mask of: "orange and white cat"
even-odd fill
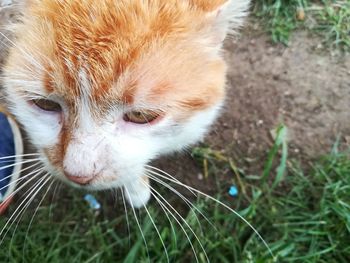
[[[9,108],[23,126],[42,159],[46,170],[52,175],[78,187],[94,190],[124,187],[127,198],[131,206],[140,207],[150,199],[150,189],[147,175],[147,163],[163,154],[179,150],[201,139],[219,112],[225,97],[225,82],[226,66],[221,53],[222,43],[229,31],[238,27],[242,22],[249,4],[248,0],[56,0],[26,0],[21,22],[11,26],[15,37],[3,70],[3,84]]]

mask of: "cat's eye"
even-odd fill
[[[35,99],[31,102],[39,108],[45,111],[54,112],[61,112],[62,110],[61,105],[51,100],[45,99]]]
[[[143,124],[150,123],[156,120],[160,115],[159,113],[149,110],[142,110],[138,111],[131,111],[125,114],[124,115],[123,119],[128,122],[131,122],[137,124]]]

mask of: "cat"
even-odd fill
[[[23,127],[36,150],[45,169],[49,174],[75,187],[91,190],[123,188],[126,193],[126,198],[132,207],[139,208],[146,204],[151,196],[149,179],[155,171],[147,163],[161,155],[181,150],[202,138],[218,115],[225,99],[225,85],[226,65],[222,53],[223,42],[227,35],[234,32],[242,23],[249,7],[249,0],[80,0],[26,0],[23,6],[23,16],[10,29],[14,37],[8,56],[3,68],[2,84],[9,109]]]

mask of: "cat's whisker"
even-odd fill
[[[19,171],[18,172],[18,173],[22,173],[27,170],[31,169],[36,166],[42,163],[38,162],[32,165],[22,169]],[[7,176],[1,179],[0,178],[0,182],[1,182],[11,177],[13,175],[11,174]],[[19,178],[20,179],[28,176],[26,175]],[[4,187],[0,189],[1,190],[5,188],[6,187]]]
[[[153,188],[151,188],[153,192],[154,191],[155,191],[165,203],[169,206],[184,223],[188,228],[194,236],[201,248],[204,253],[205,257],[207,261],[207,262],[211,262],[210,261],[206,252],[203,245],[198,236],[194,231],[187,221],[186,220],[186,219],[182,217],[182,216],[170,203]]]
[[[174,188],[165,182],[158,178],[157,177],[158,173],[151,171],[146,171],[146,175],[151,179],[156,182],[164,186],[168,189],[170,190],[182,199],[188,207],[192,210],[195,206],[193,203],[178,191]],[[197,217],[197,221],[199,224],[199,221]],[[203,217],[205,218],[204,214]]]
[[[167,211],[163,208],[162,203],[161,205],[157,199],[156,200],[160,207],[162,209],[166,216],[170,224],[172,231],[175,241],[176,247],[177,245],[177,241],[176,232],[173,224],[169,216]],[[152,192],[151,194],[153,195]]]
[[[9,222],[14,215],[15,215],[22,205],[27,199],[31,197],[30,195],[35,189],[43,180],[43,178],[41,178],[37,180],[39,181],[34,182],[34,184],[28,188],[22,196],[25,196],[25,198],[16,209],[8,220]],[[25,186],[31,181],[35,178],[39,176],[40,173],[37,174],[37,175],[33,177],[20,187],[17,190],[17,192],[23,188]],[[1,237],[1,232],[0,235]]]
[[[136,212],[133,206],[131,205],[132,210],[137,224],[139,229],[145,245],[146,246],[146,250],[147,252],[149,262],[151,262],[149,252],[149,250],[146,239],[142,230],[141,226],[137,217]],[[128,189],[124,187],[123,189],[125,190],[127,195],[129,199],[131,198]]]
[[[31,174],[38,172],[44,169],[45,168],[40,168],[36,170],[32,173],[30,173],[15,180],[0,188],[0,191],[10,186],[18,183],[26,179],[31,176]]]
[[[0,160],[6,159],[10,159],[11,157],[11,159],[17,157],[21,157],[36,156],[40,156],[40,154],[38,153],[31,153],[29,154],[23,154],[8,156],[0,157]]]
[[[188,240],[194,255],[197,263],[199,263],[199,262],[196,251],[190,238],[188,234],[183,226],[178,219],[170,210],[157,196],[157,195],[163,199],[164,201],[164,199],[156,190],[151,187],[150,187],[152,191],[151,190],[151,195],[155,198],[158,203],[159,204],[167,210],[177,223],[180,227],[184,233],[187,239]],[[168,205],[171,207],[171,206],[169,203]],[[173,210],[175,210],[174,207]]]
[[[19,171],[17,172],[19,173],[23,173],[23,172],[33,168],[34,167],[42,163],[38,162],[34,164],[22,169]],[[4,177],[5,178],[0,179],[0,182],[4,181],[9,178],[12,177],[12,174],[9,175]],[[5,188],[6,187],[4,187],[0,189],[1,190]],[[19,177],[22,178],[23,178],[23,176]],[[25,175],[26,177],[28,176],[26,175]]]
[[[3,167],[1,165],[10,164],[8,163],[14,164],[14,160],[12,159],[8,159],[4,160],[0,160],[0,168]],[[28,159],[27,159],[25,160],[30,160]]]
[[[36,158],[34,159],[24,159],[20,162],[15,162],[14,164],[13,160],[0,160],[0,170],[6,169],[17,165],[20,165],[33,162],[38,162],[42,161],[42,159]]]
[[[168,184],[164,182],[158,178],[150,174],[147,174],[147,176],[154,181],[164,186],[180,197],[186,204],[191,210],[193,209],[201,215],[213,228],[216,232],[219,232],[215,226],[209,219],[208,217],[204,215],[202,211],[195,206],[189,199],[184,196],[179,192]],[[196,220],[199,226],[202,233],[203,235],[203,232],[200,221],[196,213],[194,213]]]
[[[158,173],[158,176],[184,187],[187,189],[191,190],[217,203],[225,208],[231,212],[249,226],[249,227],[258,237],[263,243],[264,245],[267,249],[272,258],[275,258],[273,253],[271,249],[265,240],[257,230],[242,216],[236,211],[230,207],[219,200],[199,190],[180,182],[181,181],[171,179],[166,176],[160,175]]]
[[[25,207],[25,202],[28,202],[29,198],[32,198],[33,196],[33,192],[40,186],[41,182],[45,180],[46,177],[44,176],[35,183],[26,193],[27,195],[26,196],[24,199],[16,209],[6,223],[2,229],[0,233],[0,237],[3,236],[0,242],[0,246],[1,245],[8,232],[15,221],[24,209]],[[13,221],[6,232],[4,236],[3,234],[4,230],[5,230],[11,221]],[[30,189],[30,192],[27,194],[27,193]]]
[[[212,226],[215,231],[219,232],[215,226],[209,219],[206,215],[204,215],[202,211],[195,206],[191,201],[182,194],[168,184],[156,177],[159,173],[155,171],[151,171],[149,170],[146,172],[153,174],[152,178],[151,179],[156,181],[169,189],[180,197],[190,208],[191,210],[192,208],[196,211]],[[196,214],[195,215],[196,219],[200,227],[202,234],[203,232],[202,227]],[[188,189],[186,190],[188,190],[192,193],[197,197],[197,195],[192,191]],[[181,182],[180,181],[173,177],[177,182]],[[160,171],[162,171],[163,170],[157,169]],[[168,174],[164,172],[164,171],[162,172],[166,174]]]
[[[123,201],[124,210],[125,212],[127,225],[128,233],[129,247],[131,243],[131,237],[130,226],[128,213],[125,199],[124,193],[122,189],[121,188],[122,203]]]
[[[143,204],[143,206],[147,214],[150,219],[153,226],[156,231],[157,234],[160,240],[164,250],[167,260],[168,263],[170,262],[169,256],[165,245],[162,236],[161,236],[159,231],[146,205]],[[142,201],[139,195],[132,186],[133,190],[137,193],[137,197],[142,203]]]
[[[175,239],[175,243],[177,246],[177,241],[176,232],[174,227],[168,215],[168,212],[160,205],[161,208],[164,212],[170,224],[173,234],[173,235]],[[148,186],[142,182],[145,187],[150,187]],[[146,172],[146,176],[149,177],[149,176]]]
[[[39,175],[44,169],[43,167],[39,168],[37,170],[33,171],[30,173],[22,177],[24,180],[31,176],[32,174],[36,174],[26,182],[19,187],[6,198],[11,198],[17,193],[25,186],[31,181]],[[22,181],[21,179],[20,181]]]
[[[13,243],[13,239],[18,227],[18,226],[22,219],[25,213],[25,212],[32,203],[37,195],[44,186],[49,180],[47,180],[42,184],[41,184],[43,180],[40,179],[40,182],[38,182],[35,184],[35,188],[37,188],[37,191],[31,197],[23,206],[21,210],[21,211],[18,212],[16,217],[12,220],[12,222],[7,231],[4,235],[2,242],[6,236],[8,232],[12,227],[13,224],[17,221],[10,243],[11,244]],[[43,178],[52,179],[49,177],[45,177]]]
[[[27,242],[26,244],[27,237],[29,233],[29,231],[36,215],[42,203],[50,190],[52,186],[55,181],[53,180],[48,187],[46,191],[42,197],[35,210],[33,214],[27,229],[25,236],[25,242],[23,246],[22,253],[22,258],[24,262],[24,255],[26,246]],[[44,182],[41,188],[42,189],[48,181],[47,181],[45,182]],[[21,219],[19,219],[17,224],[19,223]],[[51,179],[50,177],[47,179]]]
[[[53,192],[52,198],[50,203],[49,214],[49,218],[51,219],[53,215],[52,212],[53,205],[55,196],[56,196],[56,194],[59,190],[62,184],[61,181],[56,180],[52,181],[57,183],[56,184]]]
[[[7,168],[13,167],[17,165],[29,163],[37,161],[41,161],[41,159],[32,159],[30,160],[24,161],[17,163],[12,164],[10,165],[2,166],[1,165],[0,170],[8,169]]]
[[[36,196],[37,192],[33,193],[36,189],[40,188],[40,189],[44,186],[40,184],[46,179],[52,179],[47,175],[50,173],[47,173],[41,178],[37,181],[28,189],[26,191],[22,196],[25,196],[25,200],[22,200],[21,204],[16,208],[20,208],[22,205],[22,210],[17,213],[17,217],[12,221],[16,221],[17,218],[21,213],[25,207],[29,206],[32,201]],[[24,202],[27,200],[27,201],[25,204]],[[13,214],[14,214],[17,212],[15,211]],[[23,215],[24,214],[22,214],[21,219]]]
[[[20,161],[22,162],[18,162],[12,164],[14,165],[21,164],[37,161],[41,161],[44,159],[40,158],[25,158]],[[0,164],[4,164],[6,163],[13,162],[13,159],[10,160],[6,159],[4,160],[0,160]],[[6,168],[10,167],[9,165],[5,167],[4,166],[0,166],[0,168]]]
[[[180,181],[168,173],[156,167],[149,165],[145,165],[146,168],[149,168],[161,173],[165,176],[167,176],[173,180],[180,183],[182,182]],[[197,194],[184,184],[183,187],[184,187],[195,196],[197,197]]]

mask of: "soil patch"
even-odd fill
[[[225,44],[225,57],[229,65],[228,78],[228,91],[226,104],[220,117],[205,140],[205,144],[234,158],[240,168],[244,169],[246,173],[260,175],[269,150],[273,143],[271,131],[283,122],[289,128],[289,144],[290,154],[295,158],[306,160],[329,152],[336,141],[338,136],[343,149],[350,147],[350,55],[342,56],[334,55],[318,48],[319,39],[309,37],[306,32],[296,32],[289,46],[271,44],[269,37],[259,31],[247,28],[237,41],[228,40]],[[160,163],[161,167],[180,178],[184,178],[185,182],[204,190],[211,184],[207,181],[201,184],[200,177],[201,169],[189,155],[177,160],[177,157],[167,158]],[[222,181],[230,178],[223,174]]]

